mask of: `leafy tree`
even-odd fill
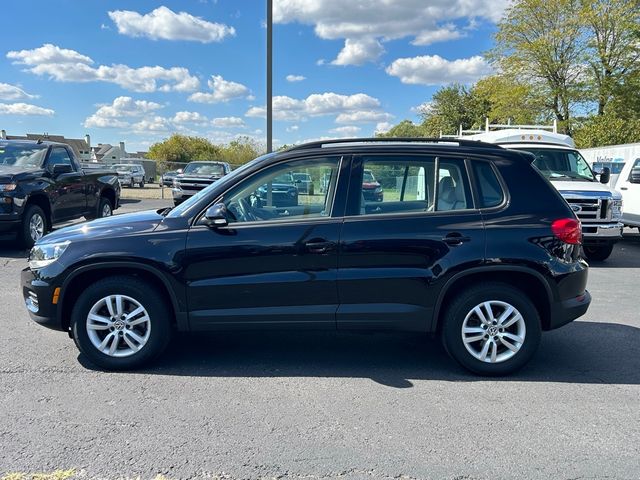
[[[625,120],[610,114],[605,114],[592,116],[585,120],[575,131],[574,136],[574,140],[578,148],[588,148],[609,145],[640,142],[640,119]]]
[[[387,132],[378,134],[379,137],[390,137],[397,138],[402,137],[406,138],[413,137],[422,137],[426,136],[424,128],[420,125],[415,124],[409,120],[402,120],[399,124],[394,126]]]
[[[637,0],[582,0],[581,17],[587,29],[586,41],[590,78],[590,88],[592,97],[597,104],[597,115],[603,115],[610,101],[633,97],[633,92],[625,87],[629,82],[633,83],[633,77],[640,75],[640,5]],[[638,97],[636,89],[636,102]]]
[[[495,36],[496,45],[488,56],[500,70],[514,76],[521,82],[529,84],[540,98],[546,98],[545,107],[552,111],[556,119],[563,125],[566,132],[570,134],[572,111],[577,103],[585,100],[584,71],[583,61],[584,55],[584,46],[583,41],[585,29],[580,17],[576,12],[580,11],[580,0],[519,0],[508,8],[504,17],[498,24],[498,30]]]
[[[252,160],[264,153],[262,146],[259,143],[247,136],[242,136],[221,147],[221,158],[222,158],[233,166],[239,166]]]
[[[206,139],[199,137],[192,137],[174,133],[171,137],[161,142],[153,144],[150,148],[148,154],[148,158],[166,162],[188,162],[198,160],[217,160],[221,159],[221,149]]]

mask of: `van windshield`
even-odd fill
[[[586,161],[577,150],[545,148],[523,148],[519,147],[517,150],[526,151],[535,155],[535,159],[532,164],[546,177],[551,181],[558,180],[592,181],[596,181],[593,173]]]

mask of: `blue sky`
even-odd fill
[[[11,134],[48,132],[78,138],[90,133],[93,144],[126,142],[128,151],[142,150],[175,132],[206,137],[217,143],[225,143],[242,134],[265,142],[265,4],[263,0],[88,0],[39,0],[4,3],[0,65],[0,127]],[[495,23],[502,16],[507,0],[274,0],[274,143],[281,144],[327,137],[368,136],[406,118],[417,121],[416,107],[428,101],[437,87],[453,82],[469,83],[492,72],[480,55],[491,47]]]

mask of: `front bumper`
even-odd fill
[[[30,268],[24,268],[21,273],[21,287],[26,308],[32,320],[48,328],[63,331],[65,330],[62,326],[57,307],[53,302],[55,287],[47,282],[36,277]]]
[[[172,190],[173,199],[177,202],[181,202],[186,200],[198,192],[197,190],[182,190],[184,189],[174,187]]]
[[[621,222],[604,224],[592,223],[587,223],[583,222],[582,225],[583,239],[583,243],[587,244],[602,243],[604,241],[607,243],[612,243],[622,238],[623,225]]]

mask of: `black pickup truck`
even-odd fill
[[[68,145],[50,142],[34,141],[0,140],[0,232],[16,232],[22,246],[29,248],[56,223],[83,217],[87,219],[110,216],[115,209],[119,207],[120,187],[116,174],[105,170],[86,170],[81,167]]]

